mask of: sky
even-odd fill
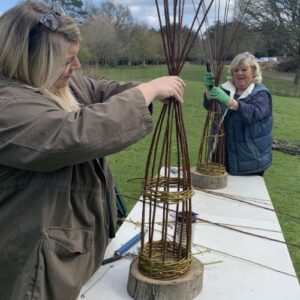
[[[114,3],[122,4],[123,5],[129,7],[132,15],[137,22],[145,24],[149,26],[153,26],[157,27],[157,14],[154,0],[114,0]],[[21,0],[0,0],[0,15],[6,11],[16,5]],[[106,1],[104,0],[82,0],[85,1],[91,1],[97,4],[99,4]]]
[[[7,10],[15,5],[18,1],[19,0],[0,0],[0,12],[1,14]]]
[[[116,4],[121,4],[129,8],[133,17],[136,22],[140,24],[144,24],[150,27],[158,28],[159,26],[156,7],[154,0],[112,0]],[[189,15],[191,21],[191,16],[195,16],[195,11],[192,3],[198,4],[200,0],[185,1],[185,10],[184,14],[188,19]],[[4,12],[17,4],[21,0],[0,0],[0,14]],[[83,0],[83,2],[92,2],[98,5],[107,0]],[[159,3],[164,1],[160,0]],[[225,0],[222,2],[226,2]],[[185,22],[188,24],[189,22]]]

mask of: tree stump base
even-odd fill
[[[191,265],[190,271],[182,277],[177,279],[167,280],[160,280],[149,278],[144,275],[139,271],[138,266],[138,258],[132,261],[130,266],[129,277],[127,286],[127,290],[129,294],[133,299],[138,300],[192,300],[201,292],[203,280],[203,272],[204,268],[202,263],[197,258],[193,257]]]
[[[219,175],[210,175],[199,173],[196,169],[196,167],[192,167],[191,170],[191,181],[193,186],[203,189],[218,189],[225,188],[227,185],[227,171],[223,174]]]

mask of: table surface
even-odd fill
[[[285,241],[263,178],[259,176],[228,176],[227,188],[211,191],[214,192],[196,190],[192,200],[192,207],[202,221],[197,221],[193,235],[193,255],[199,259],[204,265],[204,274],[202,291],[195,299],[204,300],[300,300],[300,286],[286,245],[277,241]],[[132,255],[128,255],[120,260],[100,267],[94,275],[82,288],[78,299],[93,300],[104,299],[111,300],[132,299],[127,292],[127,284],[130,264],[132,260]],[[112,240],[107,249],[105,256],[107,258],[113,256],[114,251],[140,231],[139,223],[141,219],[142,203],[138,201],[117,233],[116,238]],[[129,250],[130,254],[136,254],[138,249],[138,245]],[[223,226],[238,229],[232,230]]]

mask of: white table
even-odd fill
[[[300,300],[300,286],[291,261],[288,250],[285,244],[249,235],[205,222],[197,222],[194,233],[193,252],[198,259],[204,263],[204,276],[202,292],[194,299],[203,300]],[[271,201],[263,178],[258,176],[229,176],[227,188],[214,191],[222,194],[226,197],[216,195],[196,190],[192,200],[193,211],[199,213],[198,218],[215,223],[225,224],[236,229],[277,240],[285,241],[276,215],[274,211],[261,208],[261,206],[273,209]],[[127,292],[127,282],[131,258],[126,257],[113,263],[102,266],[82,289],[78,299],[93,300],[105,299],[110,300],[132,299]],[[137,202],[128,217],[119,230],[107,249],[105,257],[112,257],[115,250],[140,231],[139,227],[133,223],[141,221],[141,202]],[[138,246],[130,250],[130,252],[136,251]],[[244,202],[245,201],[255,205],[250,205]],[[202,252],[206,249],[211,251]],[[230,199],[231,195],[235,199]]]

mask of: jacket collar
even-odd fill
[[[233,98],[234,98],[235,92],[236,94],[236,89],[232,82],[228,81],[221,85],[222,88],[230,92],[230,97]],[[240,95],[238,99],[244,99],[248,97],[252,92],[255,86],[254,82],[253,84],[252,82],[245,91]]]

